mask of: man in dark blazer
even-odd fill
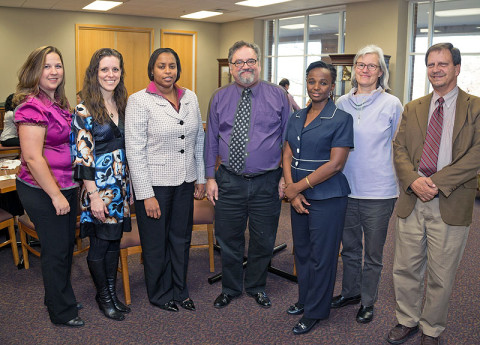
[[[400,194],[397,204],[397,221],[395,237],[395,255],[393,273],[396,302],[396,316],[399,323],[388,334],[387,341],[393,344],[401,344],[421,328],[422,332],[421,344],[438,344],[440,335],[446,327],[448,306],[457,269],[462,257],[471,223],[477,184],[477,172],[480,167],[480,98],[468,94],[457,87],[457,80],[461,65],[460,51],[449,43],[441,43],[428,48],[425,60],[429,79],[434,91],[428,95],[408,103],[405,107],[398,133],[394,142],[394,162],[400,185]],[[425,294],[425,303],[422,310],[425,269],[427,273],[427,286]]]

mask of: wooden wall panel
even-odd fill
[[[181,78],[178,82],[179,85],[195,92],[196,88],[196,40],[197,34],[196,32],[175,30],[161,30],[161,47],[166,47],[171,48],[176,51],[179,56],[182,68]]]
[[[124,56],[124,64],[126,75],[125,82],[129,95],[147,87],[149,81],[147,70],[149,58],[151,54],[150,41],[150,37],[148,34],[140,32],[117,32],[117,50]]]
[[[153,39],[154,31],[150,28],[118,27],[114,26],[92,25],[76,24],[76,79],[77,93],[83,86],[83,82],[85,71],[94,52],[101,48],[113,48],[117,50],[122,54],[124,61],[126,75],[125,80],[125,84],[129,95],[144,88],[148,85],[149,81],[147,74],[148,59],[153,51]]]

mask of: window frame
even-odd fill
[[[309,39],[310,16],[322,14],[329,14],[338,13],[338,40],[337,44],[338,48],[336,53],[344,53],[345,47],[345,32],[346,10],[344,6],[334,8],[297,13],[291,13],[287,16],[283,16],[264,18],[264,44],[262,64],[265,67],[269,65],[268,59],[271,59],[272,71],[272,82],[278,83],[278,59],[282,57],[302,57],[303,63],[303,71],[306,71],[308,58],[312,56],[328,57],[332,53],[324,54],[309,54],[308,47]],[[294,17],[303,17],[304,24],[303,41],[303,55],[283,55],[279,56],[278,52],[279,46],[278,42],[280,34],[280,27],[279,22],[283,19],[293,18]],[[301,108],[305,107],[306,101],[308,97],[306,90],[306,80],[302,77],[302,90],[301,99],[302,97]],[[338,92],[342,87],[342,74],[340,69],[336,69],[341,73],[337,73],[336,87]],[[273,42],[269,42],[269,22],[274,21],[273,36]],[[264,80],[270,80],[268,77],[268,69],[264,67],[262,74]],[[268,55],[269,47],[272,43],[274,47],[272,51],[272,55]]]

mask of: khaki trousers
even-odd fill
[[[406,219],[398,218],[395,235],[395,253],[393,269],[393,278],[396,301],[396,316],[399,323],[408,327],[419,325],[424,334],[434,337],[438,337],[446,327],[448,307],[457,269],[462,257],[466,243],[470,227],[448,225],[442,221],[439,209],[439,199],[435,198],[425,203],[418,200],[412,213]],[[422,309],[425,269],[427,273],[427,286],[425,296],[425,303]]]

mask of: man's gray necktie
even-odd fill
[[[245,166],[245,158],[246,146],[250,124],[251,104],[251,99],[250,97],[251,89],[245,88],[242,93],[242,97],[238,106],[233,129],[230,141],[229,164],[231,169],[237,173],[241,173]]]

